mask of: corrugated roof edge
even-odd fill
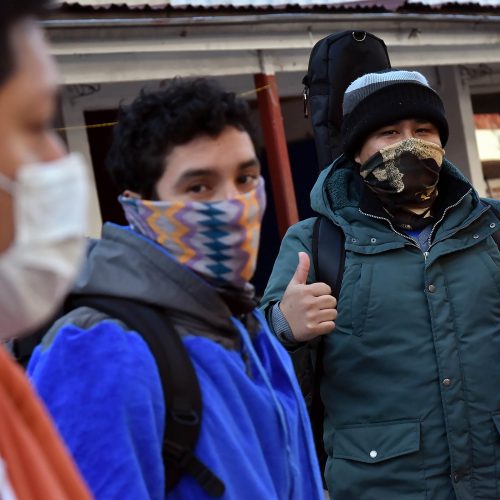
[[[290,11],[294,12],[307,11],[328,11],[365,12],[371,10],[382,12],[433,12],[438,11],[467,14],[474,14],[484,12],[500,11],[500,2],[496,0],[476,0],[466,3],[462,1],[454,2],[445,1],[438,3],[432,0],[428,1],[414,0],[360,0],[356,3],[322,5],[312,2],[307,4],[295,2],[285,3],[279,6],[264,5],[260,6],[251,5],[245,6],[235,6],[222,3],[214,6],[194,6],[189,1],[182,5],[173,5],[167,2],[161,5],[150,5],[147,1],[136,6],[131,6],[119,1],[111,1],[105,5],[83,5],[77,0],[61,0],[59,6],[72,9],[76,8],[89,11],[104,10],[110,11],[115,10],[129,11],[140,10],[159,11],[163,10],[170,11],[199,11],[204,12],[222,11],[246,13],[269,11]]]
[[[114,8],[130,10],[146,10],[144,9],[159,10],[165,9],[174,10],[182,10],[189,9],[202,10],[206,11],[223,9],[257,11],[268,10],[285,10],[291,8],[298,8],[306,10],[316,9],[341,10],[377,6],[383,8],[388,4],[397,3],[401,5],[405,3],[405,0],[360,0],[355,3],[327,5],[328,4],[302,4],[294,2],[277,5],[250,5],[232,5],[228,3],[221,2],[220,4],[208,6],[196,5],[187,2],[181,5],[173,5],[169,4],[159,5],[151,5],[146,3],[132,6],[122,3],[115,2],[98,5],[83,5],[77,1],[64,1],[58,6],[63,7],[71,7],[90,8],[96,10],[108,10]]]

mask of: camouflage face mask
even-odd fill
[[[439,145],[419,139],[409,138],[387,147],[379,151],[366,161],[360,168],[360,174],[364,181],[379,199],[386,210],[395,217],[399,213],[408,213],[410,208],[415,209],[427,209],[420,214],[420,218],[425,216],[436,199],[438,181],[445,152]],[[407,227],[413,224],[406,224]]]

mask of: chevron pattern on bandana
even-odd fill
[[[256,189],[232,199],[213,202],[182,202],[150,201],[121,196],[119,200],[133,229],[163,246],[182,264],[187,266],[216,284],[229,284],[239,287],[248,282],[254,273],[259,243],[261,223],[266,203],[264,181],[260,176]]]

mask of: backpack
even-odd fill
[[[324,169],[341,153],[340,136],[342,117],[342,103],[345,90],[352,81],[366,73],[391,68],[386,45],[382,40],[368,32],[350,30],[332,34],[318,41],[314,46],[310,55],[307,74],[303,77],[304,91],[304,113],[307,118],[310,111],[319,168]],[[319,386],[322,370],[322,343],[320,338],[307,344],[307,347],[291,354],[300,385],[308,407],[312,425],[316,450],[322,471],[326,463],[326,456],[323,443],[323,415],[324,411],[319,392]],[[344,258],[344,233],[336,228],[328,229],[332,223],[318,216],[313,233],[313,261],[316,269],[320,269],[326,273],[324,281],[332,284],[332,293],[338,298],[343,272],[343,259],[331,259],[331,255],[327,257],[327,262],[323,263],[323,252],[319,252],[317,247],[320,240],[322,247],[327,246],[336,250],[332,254]],[[333,268],[331,276],[327,276],[332,262],[341,264],[339,268]]]
[[[209,496],[223,496],[225,489],[224,483],[194,455],[202,420],[202,401],[200,388],[193,365],[180,337],[163,309],[138,301],[107,296],[72,296],[66,300],[61,316],[79,307],[90,307],[124,323],[130,329],[140,334],[148,346],[156,362],[161,380],[166,408],[165,432],[162,450],[162,454],[165,470],[166,494],[174,488],[184,474],[192,476]],[[38,339],[28,337],[28,345],[23,345],[20,354],[27,362],[29,346]]]
[[[291,354],[304,396],[308,407],[317,455],[322,472],[324,471],[327,457],[323,441],[324,407],[320,394],[320,385],[323,369],[323,356],[324,348],[323,335],[308,343],[306,347]],[[345,235],[341,228],[325,217],[320,215],[316,219],[313,225],[312,244],[311,248],[316,281],[326,283],[331,287],[333,297],[339,298],[345,266]],[[500,251],[500,227],[492,236]],[[500,211],[486,200],[481,200],[490,205],[500,222]]]
[[[391,68],[391,66],[386,46],[383,41],[372,34],[364,31],[354,31],[350,30],[332,34],[318,41],[314,46],[310,55],[307,74],[303,77],[304,91],[304,113],[307,118],[309,109],[313,130],[319,168],[322,169],[329,165],[341,152],[340,132],[342,119],[342,108],[343,96],[346,89],[355,79],[367,73]]]

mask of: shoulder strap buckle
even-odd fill
[[[164,440],[163,456],[165,463],[174,463],[177,468],[184,471],[196,480],[196,481],[208,495],[218,497],[224,494],[225,490],[225,485],[211,470],[196,457],[190,449],[180,446],[179,444],[169,440]]]

